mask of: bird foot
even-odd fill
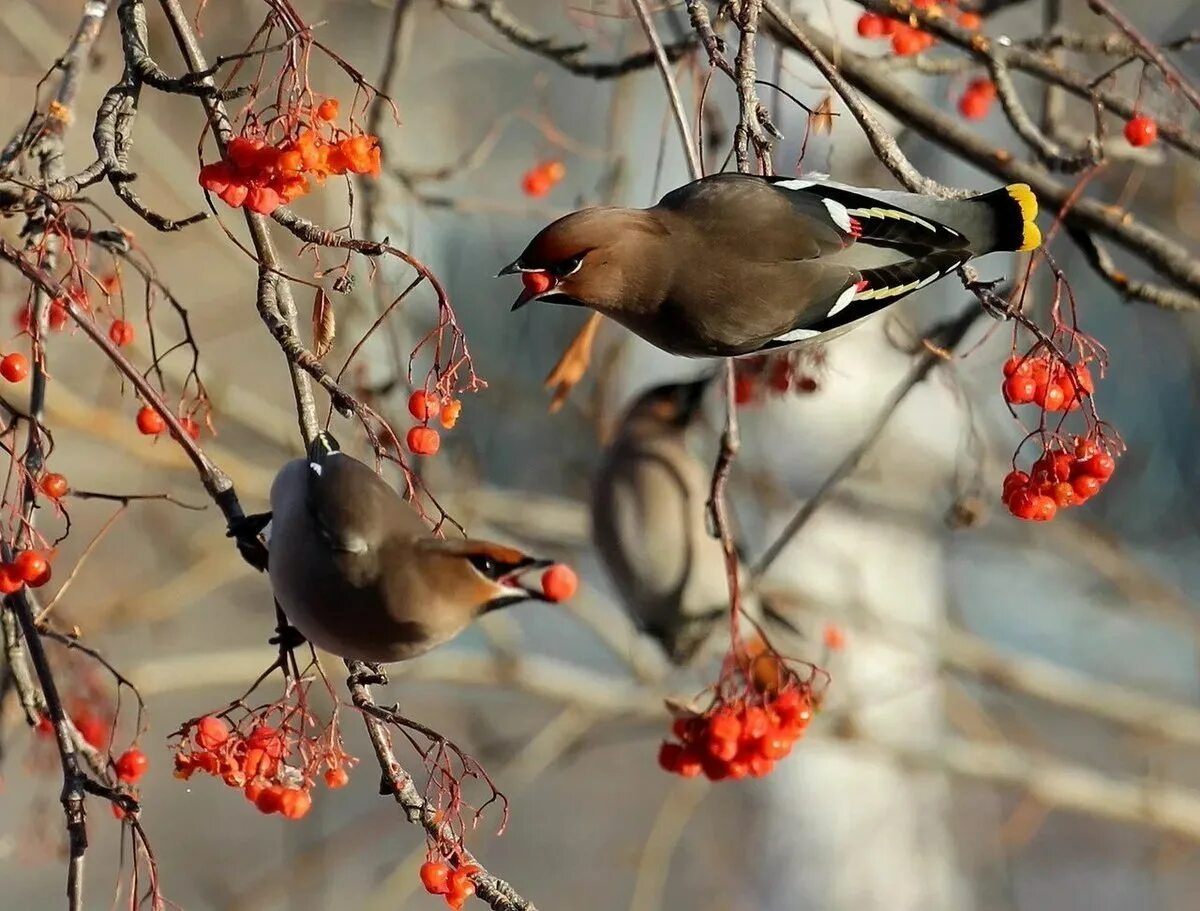
[[[268,644],[277,645],[281,651],[291,651],[303,645],[307,640],[295,627],[282,622],[275,630],[275,635],[268,640]]]
[[[381,665],[367,662],[363,662],[348,678],[348,683],[351,687],[360,686],[388,685],[389,678]]]
[[[272,512],[244,516],[229,523],[227,537],[233,537],[240,554],[249,565],[261,572],[266,572],[268,565],[268,549],[261,535],[263,531],[272,520]]]

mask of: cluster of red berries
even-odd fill
[[[1155,120],[1145,115],[1138,114],[1127,121],[1123,131],[1124,136],[1131,146],[1144,147],[1152,144],[1156,141],[1158,133],[1158,126]]]
[[[48,556],[36,550],[26,549],[15,552],[12,563],[0,563],[0,595],[7,595],[17,592],[27,585],[32,588],[37,588],[46,584],[51,579],[51,569]]]
[[[149,406],[144,406],[139,409],[136,418],[136,422],[139,432],[148,436],[156,436],[163,433],[166,429],[166,422],[157,410]],[[193,418],[187,415],[179,417],[179,423],[185,433],[194,440],[198,440],[200,436],[200,424]]]
[[[0,375],[5,380],[11,383],[17,383],[22,381],[28,376],[30,369],[29,361],[25,355],[15,352],[4,356],[0,361]]]
[[[986,78],[978,78],[970,82],[958,102],[958,108],[961,115],[965,118],[971,120],[981,120],[987,116],[997,96],[997,88],[991,80]]]
[[[929,49],[936,43],[936,38],[928,32],[915,28],[906,22],[872,12],[862,13],[857,22],[857,34],[864,39],[890,38],[893,52],[899,56],[910,56]],[[957,13],[957,21],[961,27],[974,31],[982,27],[982,19],[979,14],[967,11]],[[935,0],[913,0],[913,6],[934,15],[942,12],[942,5]],[[949,0],[947,5],[953,8],[956,4],[955,0]]]
[[[777,761],[787,756],[806,730],[813,715],[813,706],[808,694],[796,688],[786,688],[777,692],[738,697],[729,701],[719,702],[706,713],[680,716],[673,723],[672,732],[679,742],[665,740],[660,747],[658,762],[663,770],[686,777],[695,777],[702,773],[712,781],[766,776],[773,770]]]
[[[1091,395],[1096,387],[1086,362],[1070,366],[1063,363],[1048,350],[1036,354],[1023,356],[1013,355],[1003,365],[1004,381],[1001,388],[1005,399],[1010,405],[1035,404],[1050,412],[1079,410],[1083,394]]]
[[[175,755],[175,777],[186,780],[198,771],[220,778],[227,786],[242,790],[245,796],[261,813],[282,815],[290,819],[300,819],[311,809],[313,778],[321,765],[327,766],[323,776],[326,786],[333,790],[343,787],[350,781],[346,767],[355,761],[337,749],[329,750],[323,755],[313,755],[301,769],[286,763],[293,746],[285,729],[266,724],[255,724],[246,735],[218,716],[206,716],[188,725]]]
[[[548,160],[537,163],[525,172],[522,178],[521,184],[523,192],[528,196],[538,198],[546,196],[556,185],[562,181],[566,174],[565,165],[560,160]]]
[[[427,425],[429,421],[436,417],[447,431],[455,426],[459,418],[462,407],[461,401],[449,398],[444,399],[435,394],[428,393],[423,390],[417,390],[409,397],[408,408],[411,415],[423,423],[410,428],[406,436],[406,445],[412,453],[423,456],[436,454],[440,448],[440,433],[435,429]]]
[[[476,891],[475,886],[469,877],[483,871],[478,865],[464,865],[451,869],[450,865],[442,861],[430,860],[423,864],[419,873],[423,886],[429,894],[443,895],[449,907],[457,911],[462,908],[465,903]]]
[[[330,97],[309,112],[310,125],[301,129],[296,121],[288,135],[276,143],[269,143],[261,136],[242,135],[231,139],[221,160],[201,166],[199,184],[234,208],[243,207],[266,216],[310,191],[309,175],[321,184],[329,176],[351,173],[378,176],[381,164],[381,153],[378,137],[361,133],[347,133],[331,126],[338,114],[339,102]],[[321,133],[328,126],[328,136]]]
[[[1116,465],[1113,455],[1105,450],[1093,438],[1075,438],[1073,449],[1047,449],[1033,464],[1028,473],[1014,469],[1003,480],[1002,500],[1013,515],[1027,521],[1051,521],[1060,509],[1080,506],[1098,493],[1114,473]]]
[[[47,322],[50,331],[60,332],[65,329],[70,321],[70,316],[64,301],[60,299],[53,299],[48,309]],[[19,332],[26,333],[30,331],[32,323],[32,308],[28,305],[24,305],[15,313],[14,324]],[[91,309],[90,301],[87,293],[83,288],[73,287],[67,292],[76,307],[88,313]]]
[[[742,358],[735,361],[735,400],[738,405],[759,404],[767,391],[782,394],[792,391],[798,394],[811,394],[819,388],[818,379],[800,362],[796,352],[783,352],[779,354]]]

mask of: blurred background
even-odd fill
[[[657,71],[593,80],[511,46],[479,12],[493,4],[412,0],[400,18],[385,0],[294,0],[323,42],[374,80],[399,24],[393,93],[401,121],[382,128],[386,175],[374,184],[374,230],[425,261],[445,283],[488,389],[465,399],[462,421],[421,469],[429,486],[468,530],[571,562],[584,584],[572,606],[524,605],[487,619],[448,647],[396,671],[381,698],[468,747],[512,801],[512,818],[502,838],[489,814],[469,843],[488,867],[544,910],[894,911],[1195,909],[1200,895],[1200,757],[1197,326],[1196,318],[1120,301],[1063,239],[1053,249],[1076,291],[1082,325],[1110,350],[1110,369],[1095,398],[1130,448],[1102,496],[1043,527],[1014,521],[998,502],[999,482],[1022,435],[998,391],[1010,330],[987,319],[899,405],[874,446],[775,562],[770,579],[797,594],[797,624],[811,634],[795,650],[833,673],[827,712],[771,778],[709,785],[663,774],[654,759],[668,723],[661,696],[699,692],[715,665],[667,674],[656,648],[635,636],[590,548],[586,507],[591,474],[614,420],[630,397],[658,380],[696,375],[706,365],[662,354],[612,324],[602,324],[590,373],[553,416],[541,381],[584,320],[573,310],[537,305],[509,314],[516,282],[492,278],[548,220],[587,203],[646,205],[688,178]],[[349,710],[349,750],[362,760],[346,790],[321,794],[302,822],[263,816],[213,779],[174,780],[165,739],[181,722],[235,698],[272,659],[270,591],[227,542],[219,515],[153,502],[131,506],[83,564],[55,610],[140,687],[150,709],[143,816],[168,899],[191,911],[439,908],[416,878],[425,841],[391,801],[379,798],[370,748]],[[734,474],[734,504],[753,557],[868,431],[912,364],[920,332],[971,303],[952,279],[829,345],[813,392],[775,396],[741,411],[743,446]],[[219,435],[204,447],[234,480],[248,511],[263,508],[275,469],[301,451],[285,362],[254,311],[255,268],[215,221],[161,236],[122,213],[118,216],[191,314]],[[171,444],[137,435],[134,401],[99,353],[80,335],[57,337],[47,416],[57,442],[53,465],[81,489],[170,493],[188,504],[207,501],[193,470]],[[64,901],[59,771],[11,707],[4,716],[0,803],[0,909],[51,909]],[[131,159],[142,198],[173,218],[201,209],[196,150],[204,115],[194,100],[144,94]],[[0,0],[0,84],[11,130],[26,119],[39,78],[64,49],[82,10],[79,0]],[[1196,249],[1198,163],[1171,153],[1148,165],[1118,161],[1088,187]],[[562,44],[586,42],[585,60],[617,60],[645,44],[620,0],[509,0],[506,14]],[[404,426],[406,354],[435,320],[433,296],[423,288],[363,351],[358,383],[382,389],[381,408]],[[854,184],[893,187],[851,117],[837,117],[832,133],[810,136],[803,166]],[[389,264],[337,301],[336,364],[412,275]],[[111,21],[99,40],[77,104],[69,167],[90,162],[90,118],[122,65]],[[110,904],[120,861],[120,826],[98,802],[89,820],[88,908]],[[208,57],[239,51],[266,11],[258,0],[209,2],[201,20]],[[989,189],[996,183],[895,122],[886,123],[921,171],[954,186]],[[762,40],[760,71],[811,106],[827,87],[805,61]],[[1153,38],[1200,29],[1200,8],[1183,0],[1121,6]],[[716,78],[705,114],[710,169],[721,167],[737,117],[732,85]],[[781,131],[775,170],[794,172],[808,115],[782,95],[761,89]],[[877,53],[853,36],[858,5],[834,0],[790,5],[861,52]],[[90,500],[70,506],[75,529],[60,558],[76,561],[116,506]],[[1039,35],[1042,7],[1034,1],[987,18],[988,35]],[[895,78],[949,110],[962,83],[905,68]],[[346,223],[345,195],[328,186],[296,207],[323,225]],[[155,3],[148,5],[152,54],[172,74],[184,68]],[[566,177],[542,198],[522,192],[522,175],[546,160],[562,161]],[[1107,33],[1081,0],[1061,0],[1064,25],[1085,34]],[[313,88],[348,98],[352,90],[336,66],[313,63]],[[715,402],[694,443],[711,460],[722,413]],[[1016,277],[1024,263],[998,255],[979,263],[984,278]],[[1020,147],[998,115],[973,128],[998,146]],[[667,42],[687,34],[682,3],[657,17]],[[0,310],[25,300],[22,282],[0,270]],[[678,70],[690,111],[707,67]],[[829,654],[820,631],[830,622],[845,631],[845,648]],[[1091,110],[1080,103],[1062,114],[1089,130]],[[245,225],[220,209],[225,229],[242,238]]]

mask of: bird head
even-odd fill
[[[543,229],[529,244],[519,258],[500,271],[497,275],[521,274],[524,287],[511,309],[515,311],[533,300],[592,308],[604,312],[635,301],[643,287],[663,280],[655,259],[658,248],[653,239],[665,237],[667,231],[650,212],[606,206],[579,211],[560,218]]]
[[[638,421],[648,421],[655,424],[682,428],[690,425],[700,411],[705,391],[716,374],[709,373],[694,381],[664,384],[651,388],[638,397],[626,413],[625,422]]]
[[[524,575],[550,567],[555,561],[534,558],[514,549],[486,541],[472,540],[440,540],[430,539],[422,544],[420,557],[424,572],[432,578],[439,595],[448,602],[471,607],[477,615],[527,600],[549,601],[538,580],[522,581]]]

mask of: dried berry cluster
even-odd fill
[[[290,719],[273,724],[265,721],[279,709],[271,706],[267,711],[247,715],[240,726],[233,726],[219,716],[205,716],[190,722],[182,729],[175,755],[175,776],[185,780],[200,772],[219,778],[228,786],[242,790],[246,798],[263,814],[278,813],[290,819],[298,819],[307,814],[312,804],[312,791],[317,777],[324,768],[323,779],[327,787],[338,790],[349,782],[347,769],[356,761],[344,753],[334,726],[324,736],[308,737],[293,728]],[[307,714],[293,708],[292,715],[301,714],[307,722]]]
[[[1032,465],[1028,473],[1015,469],[1006,476],[1003,483],[1002,500],[1014,516],[1029,521],[1051,521],[1060,509],[1079,506],[1098,493],[1114,473],[1116,465],[1113,455],[1103,447],[1101,442],[1093,438],[1074,438],[1071,448],[1049,448]]]
[[[728,701],[719,701],[705,713],[681,715],[673,721],[672,732],[679,742],[665,740],[660,747],[658,761],[663,770],[686,777],[695,777],[702,773],[711,781],[767,776],[773,770],[777,761],[786,757],[805,732],[815,711],[810,693],[800,688],[788,688],[776,693],[746,694]]]
[[[376,176],[380,173],[381,153],[378,137],[364,133],[343,131],[332,124],[338,115],[339,101],[330,97],[315,108],[298,111],[294,117],[276,119],[273,129],[284,130],[284,135],[276,139],[255,133],[257,127],[247,124],[248,132],[230,139],[222,160],[202,166],[199,176],[200,185],[232,207],[243,207],[266,216],[311,191],[310,176],[320,185],[330,176],[350,173]]]
[[[431,894],[444,896],[446,902],[449,907],[458,911],[475,892],[475,886],[470,877],[482,871],[478,865],[464,865],[453,868],[444,861],[428,860],[420,869],[420,877],[425,890]]]

